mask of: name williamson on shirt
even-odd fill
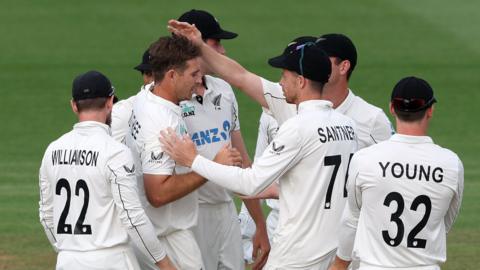
[[[355,140],[355,133],[353,127],[349,126],[326,126],[324,127],[320,127],[317,131],[320,138],[319,140],[323,143],[327,142],[336,141],[345,141],[349,140],[351,141]]]
[[[72,165],[93,166],[97,166],[97,162],[99,154],[98,151],[87,150],[71,149],[61,149],[59,150],[54,150],[52,153],[52,163],[55,167],[55,165]]]

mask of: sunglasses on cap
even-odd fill
[[[410,112],[415,112],[420,111],[429,107],[434,103],[436,102],[436,100],[433,96],[430,100],[426,101],[424,99],[414,98],[409,99],[399,98],[393,98],[392,100],[393,107],[401,111]]]
[[[305,47],[308,47],[316,44],[313,42],[307,42],[305,43],[295,47],[295,49],[290,53],[293,53],[293,51],[298,51],[300,50],[299,66],[300,70],[300,75],[302,76],[304,75],[303,68],[303,63],[304,53]]]

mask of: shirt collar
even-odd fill
[[[416,136],[400,134],[396,133],[397,134],[392,135],[390,139],[392,141],[404,143],[414,144],[433,143],[433,140],[428,136]]]
[[[181,115],[181,107],[177,105],[172,102],[154,94],[150,91],[147,91],[147,98],[148,100],[165,107],[171,110],[176,114],[179,116]]]
[[[309,100],[301,102],[298,106],[298,113],[305,112],[303,111],[320,110],[327,110],[332,108],[333,106],[332,102],[331,102],[327,100]]]
[[[80,130],[78,131],[87,130],[96,130],[104,132],[110,135],[111,135],[110,128],[109,126],[103,123],[96,121],[83,121],[75,124],[73,127],[74,130]]]
[[[351,90],[349,88],[348,90],[349,92],[346,98],[345,99],[335,110],[343,114],[350,108],[353,103],[355,96]]]

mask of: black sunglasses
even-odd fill
[[[426,101],[423,99],[413,98],[409,99],[399,98],[393,98],[392,101],[393,106],[398,109],[402,111],[413,112],[419,111],[429,107],[430,106],[437,101],[436,100],[433,96],[430,100]]]

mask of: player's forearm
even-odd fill
[[[254,168],[250,168],[244,169],[232,166],[222,165],[207,159],[199,155],[197,155],[192,165],[192,169],[197,173],[210,181],[215,183],[225,188],[244,195],[253,195],[258,193],[268,186],[273,180],[269,172],[258,173],[254,171]]]
[[[350,263],[350,261],[347,261],[343,260],[337,256],[336,256],[335,260],[331,266],[330,265],[329,270],[344,270],[348,269],[348,267]]]
[[[205,43],[201,44],[202,58],[212,72],[233,86],[239,89],[262,106],[268,108],[268,106],[263,95],[261,80],[259,76],[250,72],[234,60],[217,52]]]
[[[192,172],[187,174],[175,175],[170,176],[164,181],[158,181],[154,187],[150,187],[146,190],[147,198],[152,206],[156,207],[160,207],[164,205],[179,199],[187,195],[192,192],[198,188],[206,182],[205,178],[196,173]]]
[[[261,206],[261,204],[259,199],[243,199],[243,201],[250,215],[254,221],[256,225],[257,229],[258,228],[262,227],[266,229],[266,225],[264,215]]]

